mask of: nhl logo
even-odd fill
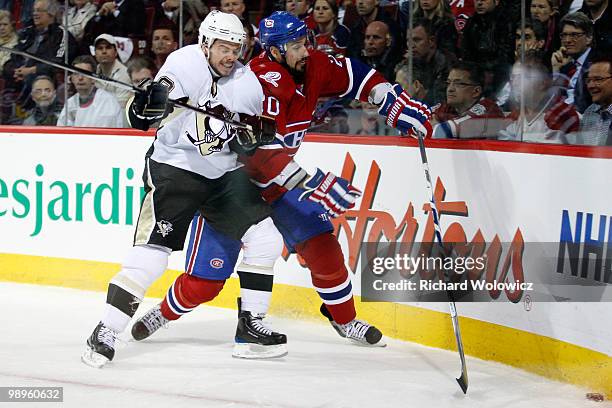
[[[274,20],[269,19],[265,19],[264,22],[266,28],[270,28],[274,27]]]
[[[210,266],[213,268],[217,269],[221,269],[223,266],[224,262],[222,259],[218,258],[214,258],[210,260]]]

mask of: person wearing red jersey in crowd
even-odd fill
[[[338,7],[335,0],[316,0],[314,6],[313,17],[316,24],[314,30],[317,48],[331,55],[338,56],[345,56],[347,52],[347,47],[350,36],[350,30],[344,25],[339,23],[338,18]]]
[[[339,335],[362,345],[385,346],[381,331],[362,320],[357,320],[350,277],[339,242],[333,234],[334,228],[330,220],[353,207],[361,192],[344,179],[318,169],[310,176],[294,159],[313,117],[313,112],[320,97],[345,97],[375,104],[388,125],[404,132],[416,130],[426,133],[431,132],[430,112],[427,106],[411,98],[400,86],[389,83],[377,72],[356,59],[344,58],[337,59],[320,51],[309,49],[306,24],[287,12],[276,12],[260,22],[259,37],[265,52],[250,62],[249,66],[259,80],[264,92],[263,114],[274,118],[276,123],[276,138],[271,144],[260,146],[252,155],[244,157],[246,169],[254,183],[261,187],[264,199],[272,205],[274,223],[283,236],[287,248],[301,256],[310,271],[312,283],[322,300],[321,313],[328,318]],[[187,257],[194,259],[193,266],[198,271],[190,270],[178,277],[160,305],[150,311],[133,326],[144,338],[171,320],[175,320],[194,309],[199,303],[188,286],[189,279],[184,277],[202,276],[210,267],[206,261],[210,247],[215,247],[230,238],[221,238],[221,234],[199,233],[199,217],[195,217],[192,229]],[[273,279],[272,273],[252,269],[240,275],[241,285],[247,282],[260,290],[241,291],[242,303],[254,303],[253,297],[260,297],[256,301],[268,307]],[[238,242],[233,246],[237,252],[226,258],[235,264],[240,247]],[[241,323],[239,319],[237,335],[240,331]],[[226,280],[234,268],[230,268]],[[211,281],[212,288],[217,281]]]
[[[512,68],[511,79],[512,96],[516,104],[514,109],[509,117],[512,121],[509,126],[499,133],[499,140],[508,140],[547,143],[569,143],[574,141],[579,127],[579,116],[574,106],[566,103],[564,99],[552,85],[552,73],[537,52],[531,51],[526,53],[524,62],[516,62]],[[521,100],[524,105],[524,114],[521,114],[520,104]]]
[[[308,29],[314,29],[316,24],[313,17],[312,2],[311,0],[286,0],[285,5],[285,10],[300,19],[305,22]]]
[[[491,99],[483,97],[483,86],[484,80],[482,71],[475,62],[456,62],[451,67],[447,81],[446,102],[434,110],[434,121],[439,123],[434,127],[433,138],[453,138],[457,139],[470,138],[494,138],[508,123],[498,105]]]

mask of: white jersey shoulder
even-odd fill
[[[169,87],[171,99],[187,98],[190,104],[205,109],[218,108],[221,104],[226,111],[224,117],[239,121],[239,113],[253,115],[261,115],[264,96],[262,88],[253,72],[238,62],[230,75],[214,81],[206,57],[198,45],[191,45],[178,50],[172,53],[156,77],[157,81],[164,83]],[[209,118],[196,112],[180,109],[166,119],[158,130],[154,146],[153,160],[164,163],[203,175],[208,178],[218,178],[227,172],[241,167],[236,154],[230,150],[228,142],[234,137],[235,131],[232,127],[221,121]]]

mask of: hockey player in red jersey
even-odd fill
[[[293,159],[309,127],[318,98],[328,96],[344,97],[377,104],[388,125],[406,133],[415,129],[428,134],[432,131],[429,122],[431,114],[427,106],[413,99],[397,85],[389,84],[381,74],[355,59],[343,58],[338,59],[309,47],[305,24],[287,12],[276,12],[261,21],[259,35],[265,52],[250,62],[250,68],[257,76],[264,91],[264,115],[274,117],[277,127],[277,138],[272,144],[259,147],[253,155],[245,157],[246,166],[251,178],[262,190],[262,195],[273,207],[272,220],[283,236],[286,246],[304,259],[310,272],[313,285],[323,302],[321,310],[341,336],[365,345],[385,346],[381,331],[367,323],[356,319],[351,281],[338,240],[334,235],[330,217],[336,217],[352,207],[361,193],[347,181],[319,169],[311,176]],[[227,279],[234,268],[221,278],[211,267],[213,260],[219,258],[235,264],[237,255],[211,251],[210,247],[218,247],[219,234],[211,233],[210,228],[201,235],[193,234],[189,242],[187,272],[178,278],[159,307],[150,311],[133,326],[133,334],[143,339],[169,320],[175,320],[197,306],[189,295],[189,285],[183,284],[195,275],[211,281],[211,288],[217,280]],[[246,281],[260,290],[241,291],[242,302],[254,302],[249,298],[259,296],[269,302],[269,296],[262,296],[263,292],[271,291],[273,275],[259,273],[255,270],[241,271],[238,267],[242,287]],[[250,339],[240,314],[235,343],[262,343],[255,339]],[[243,357],[235,348],[234,356]],[[197,228],[198,216],[191,228]]]

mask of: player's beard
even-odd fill
[[[298,70],[294,68],[290,67],[285,63],[286,66],[293,78],[295,83],[299,84],[303,84],[305,77],[306,68],[307,62],[307,58],[304,58],[297,63],[296,62],[296,67],[299,62],[303,62],[303,70]]]

